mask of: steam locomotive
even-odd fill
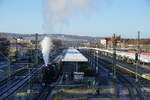
[[[50,64],[44,68],[43,73],[43,83],[46,84],[50,84],[57,81],[59,77],[60,72],[57,65],[51,64]]]

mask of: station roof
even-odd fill
[[[77,49],[71,48],[69,48],[66,52],[63,58],[62,57],[62,62],[88,62],[88,59],[80,53]]]

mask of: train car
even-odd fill
[[[43,71],[43,83],[46,84],[51,84],[52,82],[56,82],[58,79],[59,75],[59,71],[56,65],[49,65],[46,67],[45,68]]]

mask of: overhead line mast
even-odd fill
[[[116,35],[114,34],[113,47],[113,76],[115,80],[116,78],[116,46],[117,42]]]
[[[139,63],[140,53],[140,31],[138,31],[138,35],[137,44],[137,50],[135,51],[137,51],[135,55],[136,67],[136,80],[134,81],[138,82],[138,75],[137,77]]]

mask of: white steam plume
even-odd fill
[[[94,0],[44,0],[44,13],[45,23],[45,27],[51,30],[52,32],[53,27],[57,24],[61,24],[69,20],[70,17],[76,14],[76,11],[79,11],[83,13],[88,11],[90,9],[88,9],[91,4],[91,1],[94,2],[92,1],[96,1]]]
[[[48,64],[49,58],[49,54],[51,49],[53,45],[51,39],[49,37],[45,37],[41,42],[41,47],[44,61],[46,67]]]

